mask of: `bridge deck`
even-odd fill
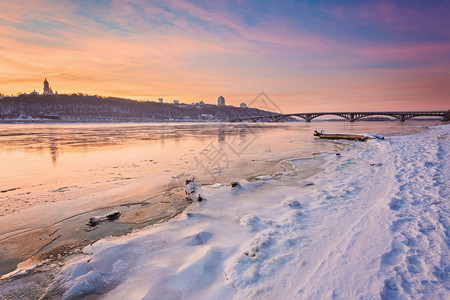
[[[402,121],[416,117],[427,116],[433,116],[442,117],[444,121],[450,121],[450,110],[446,111],[409,111],[395,112],[391,111],[387,112],[329,112],[307,113],[273,114],[261,116],[252,116],[237,118],[230,120],[231,122],[251,121],[255,122],[263,119],[267,119],[274,122],[277,122],[285,118],[294,116],[303,118],[308,122],[318,117],[326,115],[332,115],[341,117],[347,119],[351,122],[369,116],[390,116]]]

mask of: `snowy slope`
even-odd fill
[[[75,257],[64,266],[54,282],[47,290],[48,296],[61,292],[68,300],[91,294],[101,294],[104,299],[351,299],[406,299],[411,298],[450,299],[450,271],[449,248],[450,227],[448,182],[449,176],[450,126],[438,126],[432,130],[411,136],[401,136],[355,144],[353,149],[337,156],[333,153],[325,154],[320,157],[288,160],[299,171],[310,167],[313,160],[324,159],[324,171],[304,180],[295,172],[260,177],[259,181],[249,183],[242,181],[242,188],[231,188],[228,183],[202,187],[201,194],[207,201],[194,204],[184,213],[170,222],[153,226],[124,237],[104,239],[85,249],[86,255]]]

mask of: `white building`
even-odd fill
[[[219,96],[218,100],[218,104],[216,105],[221,106],[225,106],[225,98],[223,96]]]
[[[240,105],[240,108],[247,108],[247,107],[246,103],[242,102]]]
[[[158,98],[158,102],[161,103],[163,103],[163,98]]]
[[[173,100],[173,104],[179,104],[179,100]]]
[[[3,97],[1,93],[0,95],[0,99],[3,99]]]

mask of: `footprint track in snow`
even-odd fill
[[[450,265],[448,257],[449,247],[449,231],[448,204],[442,205],[443,199],[448,199],[448,188],[442,179],[442,170],[448,169],[448,160],[444,160],[443,153],[448,145],[442,145],[442,141],[437,139],[421,144],[426,146],[419,147],[407,157],[401,157],[393,152],[394,158],[391,162],[402,172],[395,176],[399,186],[396,196],[387,204],[392,212],[398,212],[389,229],[393,235],[393,240],[391,249],[382,255],[380,273],[388,277],[379,295],[384,299],[401,299],[406,298],[404,294],[415,297],[429,293],[441,286],[450,289]],[[436,202],[440,205],[431,205]],[[403,147],[400,142],[398,147]],[[442,201],[435,201],[440,198]]]

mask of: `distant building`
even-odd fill
[[[247,108],[247,107],[246,103],[242,102],[240,105],[240,108]]]
[[[53,95],[52,89],[50,88],[49,83],[45,77],[44,85],[43,94],[44,95]]]
[[[173,100],[173,104],[179,104],[179,100]]]
[[[163,98],[158,98],[158,102],[161,103],[163,103]]]
[[[3,97],[0,93],[0,99],[3,99]]]
[[[29,94],[35,96],[38,95],[40,94],[34,90],[34,91]]]
[[[225,106],[225,98],[223,96],[219,96],[218,100],[218,104],[216,105],[221,106]]]

